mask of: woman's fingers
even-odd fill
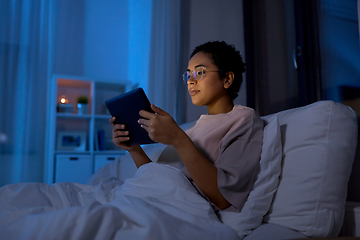
[[[123,124],[116,124],[114,123],[116,119],[115,117],[111,117],[109,121],[113,126],[113,131],[112,135],[113,141],[116,145],[122,144],[121,143],[129,140],[129,131],[123,130],[125,129],[125,125]]]
[[[114,125],[114,123],[116,119],[116,117],[111,117],[109,120],[110,124]]]
[[[146,125],[140,124],[141,127],[145,129],[148,133],[150,133],[150,129],[151,131],[150,127],[149,127]]]
[[[129,137],[116,137],[115,139],[114,137],[114,142],[115,144],[119,144],[125,142],[129,140]]]
[[[129,139],[128,134],[129,136],[129,131],[123,129],[126,127],[122,124],[116,124],[114,125],[113,138],[119,138],[119,140],[126,141]]]
[[[142,118],[138,120],[138,122],[141,126],[142,127],[147,126],[145,127],[149,127],[151,123],[151,120],[146,119]]]
[[[166,116],[170,114],[168,113],[162,109],[158,107],[153,104],[151,104],[151,109],[156,113],[159,115],[161,115]]]
[[[125,129],[125,125],[123,124],[115,124],[113,125],[113,129],[114,133],[116,131],[121,131]]]
[[[124,142],[128,141],[130,139],[128,135],[129,135],[129,132],[128,131],[124,131],[118,130],[119,131],[114,131],[113,134],[113,140],[114,144],[119,146],[121,147],[120,145],[124,144]]]
[[[115,131],[114,130],[113,135],[116,139],[116,137],[122,137],[130,135],[129,134],[129,132],[127,131]]]
[[[141,110],[140,112],[139,110],[139,115],[142,117],[146,119],[150,119],[157,114],[153,113],[143,110]]]

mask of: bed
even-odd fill
[[[0,235],[2,239],[131,239],[283,239],[297,239],[311,237],[337,236],[342,225],[347,189],[347,183],[355,153],[357,133],[357,118],[355,112],[344,105],[330,101],[321,101],[310,105],[262,117],[265,123],[263,148],[259,165],[259,171],[252,190],[241,212],[237,213],[223,211],[215,213],[209,203],[197,193],[193,186],[177,167],[177,161],[156,162],[166,146],[159,144],[148,145],[144,149],[154,162],[133,170],[133,176],[121,181],[120,163],[132,161],[127,154],[98,170],[89,180],[88,184],[70,183],[58,183],[50,185],[39,183],[23,183],[4,186],[0,190]]]

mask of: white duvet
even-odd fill
[[[136,172],[134,177],[127,179],[124,183],[116,178],[103,176],[101,181],[94,185],[86,185],[74,183],[59,183],[51,185],[36,183],[27,183],[8,185],[0,189],[0,239],[74,239],[78,240],[99,239],[189,239],[240,239],[234,230],[220,222],[208,202],[198,194],[186,177],[177,169],[170,166],[156,163],[149,163],[139,168]]]

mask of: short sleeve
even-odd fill
[[[235,211],[237,212],[241,210],[253,186],[259,165],[262,147],[263,127],[263,123],[259,117],[254,113],[249,119],[239,126],[235,126],[223,140],[218,159],[214,163],[218,170],[218,186],[220,191],[225,198],[232,205],[226,211]],[[236,134],[240,132],[242,134]]]

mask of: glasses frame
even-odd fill
[[[185,71],[182,76],[184,82],[187,86],[189,80],[191,76],[197,81],[198,81],[204,78],[204,75],[209,72],[221,72],[221,70],[208,70],[206,67],[202,66],[198,66],[194,68],[195,69],[191,71],[189,70]],[[197,72],[196,70],[200,68],[201,70],[201,76],[199,77],[200,76],[195,73]]]

